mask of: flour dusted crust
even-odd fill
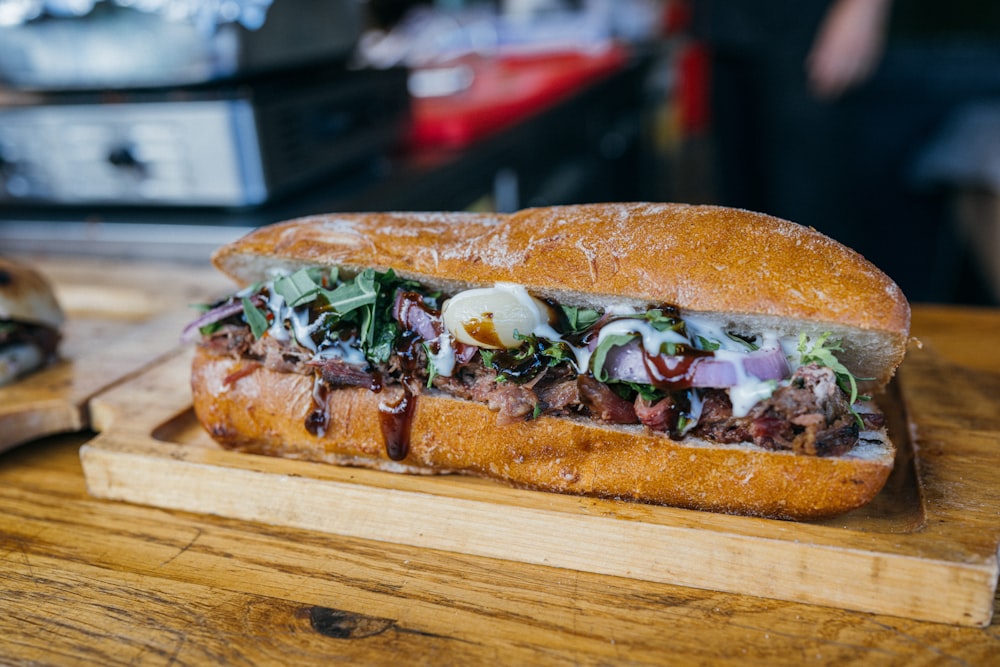
[[[860,255],[812,229],[766,215],[722,207],[651,203],[622,203],[528,209],[511,215],[447,213],[334,214],[304,218],[264,227],[219,250],[213,258],[218,268],[241,284],[253,283],[277,268],[293,268],[305,265],[337,265],[352,271],[367,268],[388,269],[446,291],[510,281],[522,284],[533,294],[575,306],[605,307],[610,304],[651,305],[669,303],[689,314],[708,314],[746,332],[770,330],[789,335],[829,333],[843,339],[846,350],[840,359],[859,377],[872,379],[864,389],[876,390],[887,384],[903,357],[909,334],[910,307],[897,285]]]
[[[429,392],[420,395],[412,425],[409,455],[400,463],[388,459],[379,423],[378,403],[382,396],[363,388],[343,388],[331,393],[328,411],[334,418],[325,437],[312,436],[303,426],[312,408],[313,381],[310,377],[256,367],[248,373],[243,361],[214,355],[199,347],[193,366],[192,382],[195,413],[212,436],[226,448],[253,453],[406,473],[463,473],[499,480],[514,486],[547,491],[636,500],[684,508],[797,520],[834,516],[866,504],[880,491],[893,466],[894,449],[883,432],[864,432],[862,444],[849,455],[837,457],[805,456],[765,450],[752,445],[718,445],[690,439],[680,444],[640,426],[616,426],[569,418],[543,417],[533,421],[498,426],[495,415],[484,405]]]
[[[9,320],[58,328],[64,320],[64,315],[47,280],[37,271],[24,263],[0,256],[0,321]]]
[[[535,295],[568,305],[594,307],[676,305],[683,315],[708,316],[736,331],[818,336],[827,332],[844,342],[840,358],[871,390],[883,389],[902,360],[909,335],[910,308],[897,285],[860,255],[811,229],[765,215],[720,207],[635,203],[530,209],[509,215],[397,213],[313,216],[261,228],[214,254],[216,266],[242,285],[306,265],[336,266],[349,273],[369,268],[388,269],[447,293],[504,282],[520,283]],[[198,349],[191,380],[197,416],[212,436],[225,447],[256,453],[411,473],[465,473],[496,479],[519,487],[638,500],[687,508],[805,520],[835,515],[868,503],[882,487],[893,466],[894,449],[884,432],[863,433],[861,444],[845,456],[819,457],[769,451],[751,444],[719,445],[691,438],[679,443],[637,425],[610,425],[577,418],[544,416],[527,422],[501,425],[487,406],[427,390],[419,395],[406,459],[392,462],[386,454],[378,407],[380,395],[363,388],[339,388],[329,393],[328,411],[334,421],[323,438],[310,434],[304,423],[313,407],[313,378],[277,372]]]

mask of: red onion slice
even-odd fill
[[[623,345],[611,347],[605,356],[604,369],[610,379],[628,382],[652,384],[644,362],[641,339],[636,338]]]
[[[624,345],[615,347],[609,350],[605,358],[604,369],[610,379],[645,384],[654,384],[644,361],[641,341],[637,338]],[[739,375],[731,360],[737,355],[730,355],[730,359],[707,357],[696,359],[691,365],[688,380],[690,387],[703,387],[722,388],[734,386],[739,382]],[[779,347],[756,350],[740,357],[747,374],[759,380],[780,380],[789,376],[789,368],[783,352]],[[678,362],[683,358],[677,357]],[[667,364],[671,363],[668,357]]]
[[[743,362],[744,369],[749,374],[761,380],[779,380],[789,377],[790,371],[786,357],[781,347],[774,347],[757,350],[747,355]]]
[[[181,337],[182,342],[190,342],[198,337],[201,328],[223,320],[233,315],[244,312],[242,302],[238,301],[233,303],[224,304],[206,312],[190,323],[182,330]]]
[[[729,361],[707,357],[696,360],[692,366],[690,382],[692,387],[708,387],[715,388],[730,387],[736,385],[739,379],[734,365]]]
[[[415,331],[424,341],[434,341],[440,334],[442,326],[439,315],[431,312],[423,304],[423,298],[416,294],[398,289],[395,295],[393,310],[393,316],[405,329]]]

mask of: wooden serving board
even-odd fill
[[[166,274],[155,264],[122,267],[106,260],[24,258],[50,278],[58,299],[66,314],[57,362],[0,388],[0,452],[43,436],[86,429],[89,425],[88,400],[101,391],[155,363],[164,352],[176,349],[182,328],[197,314],[189,305],[222,288],[223,280],[206,266]]]
[[[91,420],[99,435],[80,449],[89,492],[97,497],[527,563],[962,625],[985,626],[990,622],[997,583],[1000,536],[1000,375],[961,370],[926,348],[911,351],[884,405],[900,452],[897,466],[885,489],[871,505],[839,518],[818,523],[783,522],[513,489],[485,480],[458,476],[426,477],[401,475],[230,452],[217,447],[192,416],[188,386],[190,350],[182,350],[91,401]]]

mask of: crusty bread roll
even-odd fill
[[[24,263],[5,257],[0,257],[0,385],[6,384],[42,366],[55,355],[64,315],[50,284],[38,271]]]
[[[64,320],[64,314],[48,281],[36,270],[23,262],[0,256],[0,321],[15,321],[48,326],[54,328],[60,327]]]
[[[635,203],[530,209],[509,215],[388,213],[315,216],[261,228],[215,252],[215,265],[242,286],[308,266],[336,266],[343,273],[388,269],[449,295],[471,288],[515,282],[537,297],[570,306],[600,309],[673,305],[685,316],[708,318],[728,330],[838,338],[844,349],[837,354],[867,392],[882,390],[902,360],[909,335],[909,306],[896,284],[858,254],[811,229],[765,215],[719,207]],[[460,472],[494,478],[520,487],[629,499],[698,509],[796,519],[831,516],[865,504],[880,490],[893,466],[894,450],[883,429],[863,430],[856,448],[835,456],[812,456],[767,449],[750,443],[719,444],[689,435],[676,440],[641,425],[601,423],[584,415],[542,416],[525,421],[501,422],[487,405],[422,388],[413,413],[407,455],[400,461],[386,455],[379,404],[394,387],[379,394],[362,387],[337,387],[326,396],[330,427],[317,436],[303,426],[315,404],[315,379],[307,375],[284,372],[204,346],[195,355],[192,379],[195,412],[210,434],[224,446],[250,452],[404,472]]]

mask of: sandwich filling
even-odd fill
[[[314,378],[313,407],[303,426],[319,437],[335,425],[326,407],[328,392],[342,386],[359,386],[384,394],[379,407],[388,456],[401,461],[408,451],[409,425],[420,393],[434,390],[489,405],[501,424],[548,415],[587,418],[607,423],[640,425],[676,440],[690,436],[720,443],[752,443],[771,450],[786,450],[805,455],[841,455],[856,446],[861,431],[883,427],[883,416],[861,403],[855,377],[835,357],[841,345],[827,336],[783,336],[768,331],[735,331],[701,316],[682,314],[675,306],[660,304],[643,309],[615,305],[601,310],[559,304],[533,296],[521,285],[503,284],[446,295],[388,272],[368,270],[347,277],[334,269],[309,268],[255,284],[211,306],[185,330],[185,338],[197,338],[206,349],[247,362],[225,382],[233,383],[259,366]]]
[[[58,329],[47,325],[21,322],[13,320],[0,320],[0,386],[9,383],[25,374],[42,366],[49,360],[55,356],[60,336]]]

